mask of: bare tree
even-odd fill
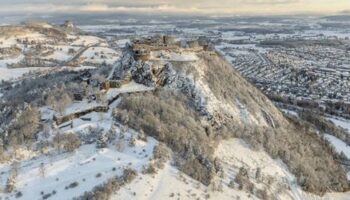
[[[260,182],[262,177],[261,170],[261,169],[259,166],[256,171],[255,178],[258,182]]]
[[[108,138],[106,134],[101,134],[96,143],[97,148],[106,148],[108,144]]]
[[[43,135],[46,139],[47,138],[50,136],[50,125],[46,123],[43,125]]]
[[[16,180],[18,175],[19,167],[20,163],[18,161],[14,161],[11,165],[11,168],[10,175],[7,180],[6,185],[6,192],[10,193],[14,191],[16,186]]]
[[[54,132],[54,136],[53,143],[55,147],[58,151],[59,153],[61,150],[61,139],[62,141],[61,136],[61,134],[59,130],[57,129],[55,129]]]
[[[11,174],[16,177],[18,176],[18,174],[20,163],[16,160],[12,162],[11,167]]]
[[[61,114],[63,114],[67,106],[71,104],[72,103],[72,99],[65,88],[63,87],[59,88],[57,88],[51,91],[48,95],[46,103],[53,108],[53,109]]]
[[[28,106],[21,114],[18,118],[15,125],[16,134],[18,134],[16,138],[21,138],[21,140],[23,140],[27,141],[31,139],[34,139],[35,134],[39,131],[38,130],[40,123],[40,114],[38,108],[34,106]],[[24,142],[22,141],[16,141],[19,142]]]
[[[14,191],[16,187],[16,177],[12,175],[10,175],[7,180],[6,185],[6,192],[10,193]]]
[[[45,164],[43,163],[41,163],[39,169],[39,175],[43,178],[45,178],[46,172]]]
[[[122,139],[118,139],[116,143],[116,147],[117,151],[121,152],[124,151],[125,146],[123,140]]]
[[[72,103],[72,99],[70,97],[67,93],[64,93],[60,99],[56,104],[56,106],[55,110],[59,112],[60,114],[64,114],[64,112],[68,105],[70,105]]]
[[[81,143],[80,139],[76,134],[72,133],[69,133],[65,134],[58,134],[54,137],[54,141],[60,150],[62,146],[64,150],[68,152],[72,152],[79,147]]]

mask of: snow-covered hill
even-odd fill
[[[85,68],[81,71],[58,70],[43,75],[24,78],[15,84],[6,85],[1,97],[0,118],[3,122],[0,126],[1,140],[0,197],[11,199],[260,199],[348,199],[350,195],[344,192],[349,189],[345,168],[338,162],[339,154],[321,137],[316,130],[300,120],[285,116],[269,99],[245,80],[216,52],[206,47],[181,47],[174,44],[162,44],[171,38],[147,39],[141,50],[128,45],[123,52],[110,47],[107,40],[93,36],[80,35],[74,32],[58,32],[64,36],[60,44],[52,44],[51,34],[57,34],[50,25],[41,26],[38,30],[49,29],[46,35],[41,32],[31,35],[26,33],[37,29],[19,27],[21,37],[40,44],[39,40],[55,50],[50,56],[57,62],[72,65],[76,62],[104,65],[96,69]],[[20,56],[29,48],[20,45],[17,39],[2,38],[2,49],[16,44],[21,47]],[[2,65],[0,69],[15,70]]]
[[[79,31],[67,31],[64,27],[56,25],[55,26],[44,23],[29,23],[24,25],[12,26],[0,26],[0,41],[0,81],[5,80],[16,79],[31,71],[54,69],[66,66],[72,66],[76,67],[83,66],[99,66],[103,64],[109,65],[114,64],[120,55],[120,48],[111,47],[106,39],[95,36],[82,35]]]

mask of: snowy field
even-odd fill
[[[103,43],[105,44],[106,42],[105,40],[95,36],[80,36],[72,43],[71,44],[71,45],[76,46],[87,46],[96,45],[100,43],[100,44]]]
[[[110,48],[104,47],[90,47],[79,57],[83,59],[83,62],[93,63],[97,64],[101,64],[105,62],[107,64],[112,64],[114,63],[120,58],[121,52],[118,52]]]
[[[32,67],[30,68],[20,68],[12,69],[4,68],[0,68],[0,81],[4,80],[5,81],[13,80],[21,77],[25,74],[30,72],[33,71],[44,70],[44,71],[51,68],[36,67]]]

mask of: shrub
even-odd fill
[[[165,162],[170,158],[169,152],[166,146],[162,143],[158,144],[158,145],[154,147],[153,152],[153,158],[159,160],[164,163]]]
[[[97,200],[109,200],[112,194],[118,190],[120,189],[120,187],[130,182],[136,177],[137,173],[135,170],[129,169],[125,169],[122,176],[113,178],[108,180],[107,182],[99,186],[97,186],[90,192],[86,192],[81,196],[77,198],[74,198],[74,200],[99,199]]]
[[[22,192],[20,191],[18,191],[15,196],[17,198],[19,198],[23,196]]]
[[[57,133],[59,134],[56,134],[53,140],[58,149],[60,149],[63,147],[64,150],[68,152],[72,152],[78,148],[79,148],[81,143],[79,138],[76,134],[72,133],[63,134]]]
[[[233,180],[231,180],[228,185],[229,188],[233,188],[234,190],[235,184]]]
[[[101,173],[97,173],[95,177],[98,178],[99,178],[103,175]]]
[[[43,198],[44,200],[49,198],[53,195],[50,193],[43,195]]]
[[[153,174],[157,173],[157,171],[155,167],[154,168],[154,164],[149,164],[142,172],[145,174]]]
[[[135,170],[127,168],[128,169],[124,169],[123,174],[121,177],[121,179],[124,183],[128,183],[132,181],[130,180],[132,180],[137,176],[137,172]]]
[[[108,144],[108,138],[106,134],[101,134],[96,143],[97,148],[106,148]]]
[[[131,137],[128,144],[129,147],[134,147],[136,144],[136,139],[133,137]]]
[[[9,140],[16,138],[16,143],[19,144],[25,143],[29,141],[33,141],[36,137],[36,133],[37,134],[39,130],[40,120],[40,114],[38,108],[34,106],[29,106],[23,110],[14,122],[11,127],[8,128],[9,136],[8,134]]]
[[[248,191],[252,194],[253,194],[254,190],[254,184],[249,180],[248,171],[243,167],[241,167],[238,174],[237,174],[235,178],[235,182],[238,184],[238,188],[240,189],[244,189]]]
[[[67,189],[72,188],[74,188],[78,186],[79,184],[79,183],[75,181],[75,182],[70,183],[67,187]]]
[[[12,175],[7,179],[6,186],[6,192],[10,193],[14,191],[16,187],[16,177],[13,175]]]
[[[350,135],[343,129],[336,126],[333,122],[328,120],[323,117],[319,113],[307,110],[303,110],[305,111],[299,113],[299,116],[303,119],[312,124],[315,125],[318,130],[324,133],[331,134],[345,142],[346,144],[350,145]]]

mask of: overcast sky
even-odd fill
[[[142,13],[185,13],[189,14],[218,15],[218,14],[225,15],[259,15],[264,14],[268,15],[279,14],[297,14],[304,13],[327,14],[332,14],[344,11],[350,10],[350,0],[0,0],[0,13],[20,13],[25,12],[26,14],[37,13],[74,13],[79,12],[84,13],[97,12],[119,12]]]

